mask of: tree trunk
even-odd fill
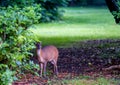
[[[119,7],[118,2],[120,1],[116,0],[105,0],[108,7],[111,13],[114,11],[119,12]],[[117,18],[117,16],[114,16],[115,22],[118,24],[120,22],[120,18]]]

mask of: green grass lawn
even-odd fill
[[[71,43],[84,40],[104,39],[119,39],[120,37],[120,25],[115,24],[114,19],[110,12],[109,11],[106,7],[102,8],[90,8],[77,7],[73,8],[61,8],[65,10],[64,17],[63,15],[63,20],[57,22],[47,23],[42,23],[35,26],[35,28],[31,29],[37,37],[38,40],[42,41],[43,45],[45,45],[52,44],[57,46],[60,47],[70,46],[71,44]]]

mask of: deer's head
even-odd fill
[[[37,42],[36,44],[36,48],[39,49],[43,48],[42,47],[42,46],[41,42]]]

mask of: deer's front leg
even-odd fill
[[[40,70],[41,68],[40,73],[41,77],[42,77],[43,67],[44,67],[43,63],[40,63],[40,68],[41,66]]]

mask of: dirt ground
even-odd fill
[[[107,71],[103,70],[113,65],[119,65],[120,63],[120,40],[93,40],[91,41],[86,41],[74,43],[71,47],[67,48],[57,48],[59,49],[59,53],[58,66],[59,74],[57,78],[58,80],[61,79],[70,78],[68,79],[74,78],[80,75],[89,76],[92,78],[100,77],[111,78],[116,78],[120,79],[120,69],[114,69]],[[18,81],[13,83],[13,85],[32,85],[29,83],[40,85],[47,85],[47,81],[52,79],[53,78],[53,74],[47,76],[50,78],[46,79],[43,79],[39,77],[31,75],[32,74],[26,74],[26,79],[24,76]],[[50,73],[53,73],[52,69],[53,69],[52,63],[51,65],[50,62],[48,66],[47,66]],[[34,62],[38,62],[36,58],[33,58]]]

